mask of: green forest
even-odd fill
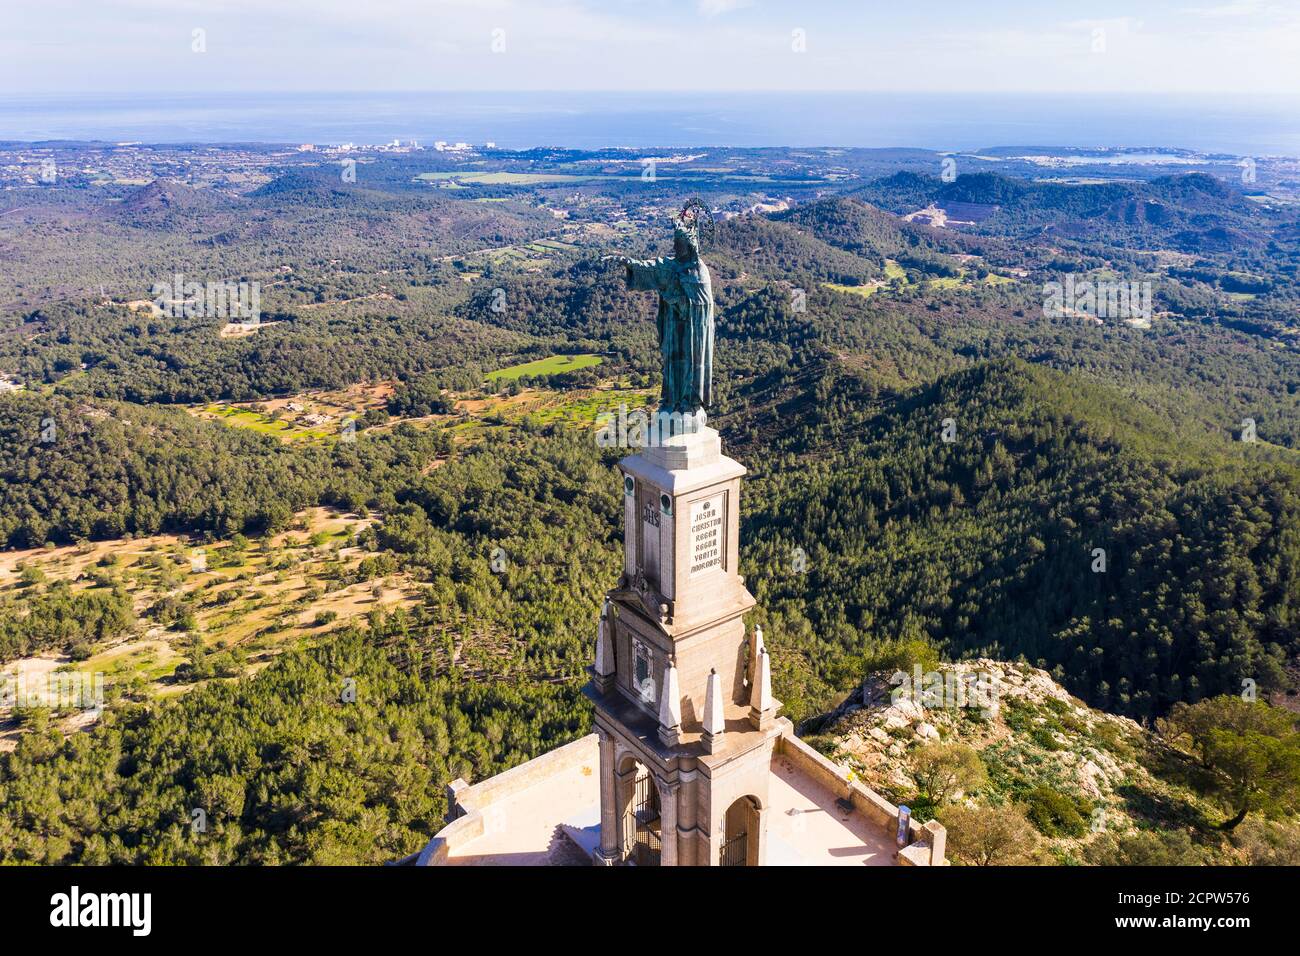
[[[415,853],[441,825],[449,781],[486,777],[587,732],[584,685],[602,596],[619,578],[623,511],[614,450],[594,441],[593,414],[656,386],[655,304],[598,263],[601,252],[665,253],[662,210],[697,191],[719,210],[716,243],[707,251],[717,304],[714,426],[745,467],[740,562],[773,658],[774,691],[797,726],[814,728],[902,648],[935,661],[989,657],[1039,666],[1087,705],[1152,726],[1247,686],[1294,709],[1300,641],[1300,322],[1296,317],[1300,232],[1293,208],[1264,207],[1204,172],[1086,185],[1040,182],[1003,170],[944,181],[924,171],[933,157],[848,154],[777,158],[793,202],[754,213],[752,187],[691,170],[650,197],[626,181],[434,189],[418,177],[451,161],[379,159],[361,190],[276,158],[255,190],[160,181],[145,187],[77,184],[3,200],[26,231],[0,234],[19,254],[0,288],[0,372],[23,388],[0,393],[0,550],[23,553],[0,585],[0,664],[49,653],[80,661],[142,634],[175,650],[156,695],[123,678],[95,725],[67,733],[56,710],[19,707],[6,721],[13,747],[0,749],[0,863],[384,863]],[[347,519],[334,544],[368,556],[346,574],[326,535],[307,543],[338,583],[374,587],[373,606],[340,622],[325,613],[252,669],[246,647],[204,645],[191,596],[135,600],[142,573],[88,557],[95,547],[174,534],[180,548],[222,543],[234,575],[252,553],[285,578],[299,560],[283,542],[315,507]],[[220,318],[156,316],[131,304],[174,270],[263,281],[265,313],[256,334],[224,335]],[[1158,316],[1146,327],[1043,315],[1043,283],[1074,274],[1152,281]],[[371,389],[350,433],[298,441],[197,414],[218,401],[256,418],[358,388]],[[600,364],[564,375],[488,380],[491,373],[553,355],[597,354]],[[943,229],[899,217],[932,204],[980,207],[972,227]],[[512,156],[502,168],[569,172],[578,158],[561,151]],[[49,581],[36,564],[65,553],[86,567]],[[755,172],[773,157],[740,151],[710,160]],[[81,241],[81,265],[63,252],[70,231]]]

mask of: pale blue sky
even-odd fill
[[[330,0],[31,0],[11,3],[0,17],[0,92],[403,90],[837,90],[1300,93],[1300,0],[1037,0],[800,0]],[[203,30],[205,52],[194,52],[196,30]]]

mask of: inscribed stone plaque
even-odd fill
[[[724,518],[723,509],[724,493],[720,492],[707,498],[692,503],[690,507],[690,518],[689,553],[691,578],[723,567],[723,526]]]

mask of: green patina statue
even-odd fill
[[[711,384],[714,340],[714,304],[709,270],[700,257],[702,241],[711,237],[713,221],[708,208],[700,200],[690,200],[674,220],[674,256],[648,260],[636,260],[626,256],[608,256],[603,258],[624,264],[628,286],[635,290],[658,291],[659,301],[656,323],[663,363],[663,378],[660,414],[671,421],[670,433],[695,431],[705,425],[707,408],[712,398]]]

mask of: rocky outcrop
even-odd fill
[[[1038,799],[1052,805],[1061,800],[1077,814],[1056,830],[1046,824],[1047,843],[1060,856],[1076,852],[1098,833],[1132,830],[1138,823],[1130,798],[1136,793],[1155,793],[1168,786],[1151,775],[1137,757],[1164,749],[1160,741],[1132,720],[1094,710],[1073,697],[1042,670],[1027,665],[982,659],[943,665],[930,674],[877,675],[823,725],[823,733],[832,737],[831,756],[850,767],[868,785],[895,803],[917,803],[918,789],[912,765],[919,748],[936,743],[970,745],[988,770],[989,782],[971,794],[957,792],[952,798],[972,806]]]

